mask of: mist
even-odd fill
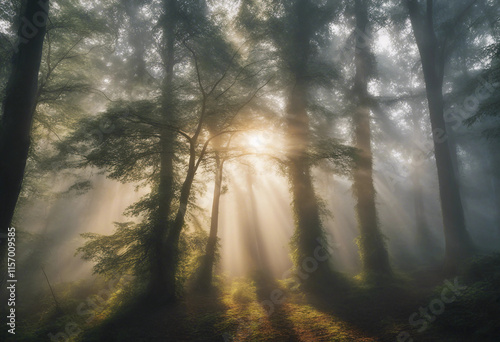
[[[500,274],[500,122],[500,5],[490,0],[320,1],[213,0],[27,1],[0,4],[0,172],[1,304],[5,322],[1,340],[18,341],[418,341],[495,341],[500,334],[498,301]]]

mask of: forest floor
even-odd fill
[[[471,271],[458,278],[446,278],[439,269],[427,269],[397,277],[389,281],[370,281],[357,278],[344,278],[346,286],[327,287],[308,295],[294,287],[290,281],[266,281],[251,279],[236,279],[219,286],[218,290],[210,294],[186,293],[176,304],[153,309],[140,302],[123,306],[112,304],[113,296],[93,311],[83,310],[93,297],[102,287],[102,283],[96,284],[91,288],[84,284],[67,284],[67,293],[57,286],[53,289],[58,294],[64,313],[58,312],[50,302],[50,295],[39,299],[28,311],[43,313],[30,316],[21,312],[19,316],[26,316],[25,323],[20,322],[15,338],[0,336],[0,340],[11,341],[104,341],[108,342],[149,341],[340,341],[456,342],[467,341],[500,342],[500,255],[481,260],[471,267]]]
[[[439,314],[429,321],[425,331],[420,332],[409,324],[409,317],[421,307],[426,307],[432,299],[439,298],[439,290],[445,279],[440,271],[432,271],[426,270],[407,279],[378,286],[363,286],[360,281],[348,289],[338,289],[327,295],[312,296],[287,288],[286,282],[274,282],[262,288],[253,281],[242,279],[233,282],[214,295],[188,294],[174,306],[149,312],[139,310],[104,326],[83,338],[82,341],[268,341],[358,341],[362,342],[381,341],[448,341],[452,342],[469,341],[491,341],[487,339],[478,340],[473,337],[463,336],[460,332],[437,325],[434,329],[432,325],[439,320]],[[280,304],[271,304],[273,300]]]

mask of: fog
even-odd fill
[[[18,299],[27,338],[66,329],[68,321],[78,321],[80,332],[57,335],[76,342],[136,337],[133,312],[149,312],[143,317],[152,327],[144,340],[161,340],[169,330],[177,340],[196,340],[208,330],[206,340],[330,340],[346,332],[345,340],[407,340],[406,331],[422,333],[408,316],[453,278],[467,283],[468,291],[421,339],[457,338],[459,322],[471,321],[466,340],[489,340],[500,328],[487,319],[463,317],[498,298],[493,285],[497,279],[500,247],[500,76],[500,5],[491,0],[321,1],[211,0],[77,1],[42,0],[0,4],[0,99],[3,105],[0,126],[0,226],[2,239],[15,238],[1,256],[15,255]],[[72,311],[115,278],[108,295],[93,312],[91,325]],[[366,315],[357,309],[365,298],[374,298]],[[241,329],[240,316],[255,325],[248,332]],[[330,322],[328,326],[301,326],[308,322]],[[0,283],[9,283],[9,265]],[[155,323],[169,320],[168,330]],[[35,29],[28,38],[25,25]],[[216,313],[204,322],[206,312]],[[196,328],[188,326],[191,314]],[[15,226],[15,237],[7,233]]]

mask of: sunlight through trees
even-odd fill
[[[0,3],[0,200],[1,304],[10,316],[1,340],[136,341],[237,341],[374,341],[389,340],[490,341],[500,334],[498,322],[500,219],[499,129],[500,79],[500,3],[487,0],[352,0],[70,0],[21,0]],[[431,297],[449,290],[451,296]]]

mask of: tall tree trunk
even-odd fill
[[[497,148],[498,148],[500,143],[497,139],[490,141],[485,152],[485,159],[487,162],[487,170],[489,171],[492,196],[492,200],[494,204],[496,209],[495,211],[494,224],[496,227],[496,238],[500,240],[500,176],[498,172],[497,166],[500,165],[500,159]]]
[[[164,290],[164,297],[169,302],[175,301],[177,294],[177,286],[176,277],[178,272],[179,254],[179,243],[182,230],[184,226],[188,205],[192,187],[196,173],[197,168],[196,161],[196,152],[195,148],[196,144],[193,140],[190,147],[190,156],[189,165],[186,177],[182,186],[179,201],[179,207],[175,219],[168,232],[165,244],[165,257],[164,262],[165,268],[166,282]]]
[[[418,247],[423,250],[427,260],[433,261],[435,257],[435,253],[439,250],[435,240],[433,240],[431,232],[425,216],[424,196],[422,186],[421,176],[424,157],[423,153],[427,151],[421,151],[417,145],[423,138],[422,130],[420,125],[418,111],[414,102],[409,102],[412,113],[412,122],[414,134],[413,139],[415,145],[413,148],[413,163],[410,175],[412,183],[415,219],[415,234]]]
[[[313,257],[319,245],[319,241],[325,241],[317,198],[314,190],[307,151],[310,140],[310,133],[309,120],[307,112],[307,69],[310,53],[311,26],[310,21],[315,19],[310,17],[307,0],[298,0],[296,7],[297,24],[292,37],[294,49],[296,53],[292,67],[292,74],[294,78],[294,83],[289,96],[286,110],[287,130],[289,148],[288,159],[288,172],[290,180],[292,193],[292,203],[296,224],[295,234],[293,238],[294,252],[294,264],[297,269],[302,269],[307,259]],[[326,280],[331,274],[329,262],[319,262],[317,270],[308,275],[304,281],[306,287]]]
[[[153,220],[153,229],[151,237],[151,251],[149,256],[150,266],[150,278],[148,294],[153,300],[158,301],[162,298],[170,298],[164,293],[168,285],[168,273],[165,262],[167,252],[166,240],[169,227],[169,217],[171,209],[171,204],[173,196],[174,171],[173,167],[174,153],[173,149],[174,139],[172,132],[164,127],[160,134],[160,146],[161,150],[160,163],[160,180],[158,188],[158,206],[157,211]],[[164,0],[165,16],[164,36],[165,50],[163,54],[166,75],[163,82],[162,99],[162,111],[165,123],[167,123],[173,119],[173,112],[171,107],[173,92],[172,94],[175,61],[174,50],[175,12],[176,4],[175,0]]]
[[[247,194],[248,214],[245,227],[247,236],[247,243],[251,245],[253,252],[254,267],[251,271],[253,272],[253,276],[263,280],[270,280],[271,276],[271,272],[269,268],[270,264],[260,226],[259,225],[259,215],[257,206],[255,193],[253,189],[254,181],[254,177],[251,170],[249,168],[246,173]]]
[[[444,107],[442,89],[443,83],[444,61],[442,50],[435,35],[433,20],[433,0],[427,0],[427,9],[425,14],[421,12],[417,0],[409,0],[408,5],[411,22],[421,58],[425,82],[431,122],[438,176],[442,212],[446,245],[445,250],[445,267],[447,271],[454,272],[463,260],[469,257],[473,251],[473,245],[466,229],[463,209],[460,196],[457,176],[454,172],[450,148],[447,138],[447,132],[443,113]]]
[[[203,101],[202,102],[198,124],[195,133],[189,140],[189,157],[188,168],[185,179],[182,185],[179,200],[179,206],[174,220],[168,230],[164,246],[165,250],[165,256],[164,263],[165,267],[166,283],[164,297],[167,301],[172,302],[176,300],[177,294],[177,283],[176,279],[178,270],[179,258],[179,243],[181,234],[184,224],[192,188],[195,176],[200,164],[204,157],[208,143],[205,144],[197,159],[196,151],[198,144],[200,135],[202,131],[207,111],[207,94],[202,90]]]
[[[459,157],[459,146],[460,138],[459,133],[455,132],[453,128],[450,124],[445,122],[447,131],[447,140],[449,147],[450,151],[450,155],[453,168],[453,172],[456,178],[458,190],[461,196],[461,202],[464,214],[465,218],[468,211],[467,202],[466,200],[467,196],[466,191],[461,180],[461,167]]]
[[[125,0],[123,3],[125,11],[129,19],[130,25],[129,23],[130,29],[128,41],[129,45],[133,48],[133,53],[130,57],[131,62],[130,79],[133,81],[126,84],[131,95],[134,91],[134,88],[138,85],[142,85],[146,79],[147,73],[145,58],[146,50],[146,42],[143,38],[149,34],[144,27],[143,22],[140,17],[141,16],[140,9],[140,3],[135,0]]]
[[[354,121],[356,147],[359,151],[357,158],[353,187],[355,196],[357,201],[356,208],[360,232],[359,245],[363,268],[364,272],[368,273],[387,274],[391,273],[388,255],[383,237],[379,228],[375,199],[375,190],[373,182],[373,168],[371,144],[370,109],[369,105],[368,84],[372,66],[369,42],[359,34],[356,42],[355,61],[356,71],[353,90],[354,97],[357,104],[354,114]],[[368,12],[366,0],[355,0],[356,32],[366,33],[368,28]]]
[[[153,229],[150,238],[149,269],[150,274],[148,294],[152,300],[157,301],[161,298],[166,282],[164,262],[164,247],[172,198],[173,189],[173,134],[164,128],[160,133],[160,181],[158,187],[158,206],[153,219]],[[145,42],[142,38],[145,33],[140,27],[141,21],[139,15],[140,4],[133,0],[127,0],[123,3],[126,14],[129,18],[131,31],[129,37],[129,43],[133,48],[133,53],[131,57],[130,80],[127,84],[129,96],[134,97],[136,89],[144,84],[146,79]],[[164,28],[164,43],[166,47],[162,57],[165,62],[165,70],[166,76],[162,85],[162,110],[166,122],[170,121],[171,113],[170,103],[174,64],[173,33],[174,22],[171,20],[173,11],[171,8],[165,15],[169,19]],[[166,9],[174,4],[170,2],[165,2]]]
[[[49,0],[27,0],[21,13],[20,26],[18,30],[18,41],[17,50],[14,55],[11,74],[6,89],[6,94],[3,105],[3,113],[0,124],[0,234],[6,234],[11,223],[22,184],[25,168],[30,146],[30,137],[32,121],[36,105],[36,97],[38,85],[38,76],[41,60],[49,8]],[[5,256],[7,244],[2,235],[0,242],[0,259],[2,263]]]
[[[212,288],[213,276],[213,270],[217,248],[219,220],[219,211],[223,177],[223,172],[225,160],[220,158],[218,154],[216,154],[216,168],[214,190],[211,215],[211,220],[209,236],[204,256],[202,260],[196,281],[195,288],[202,290],[209,290]]]

